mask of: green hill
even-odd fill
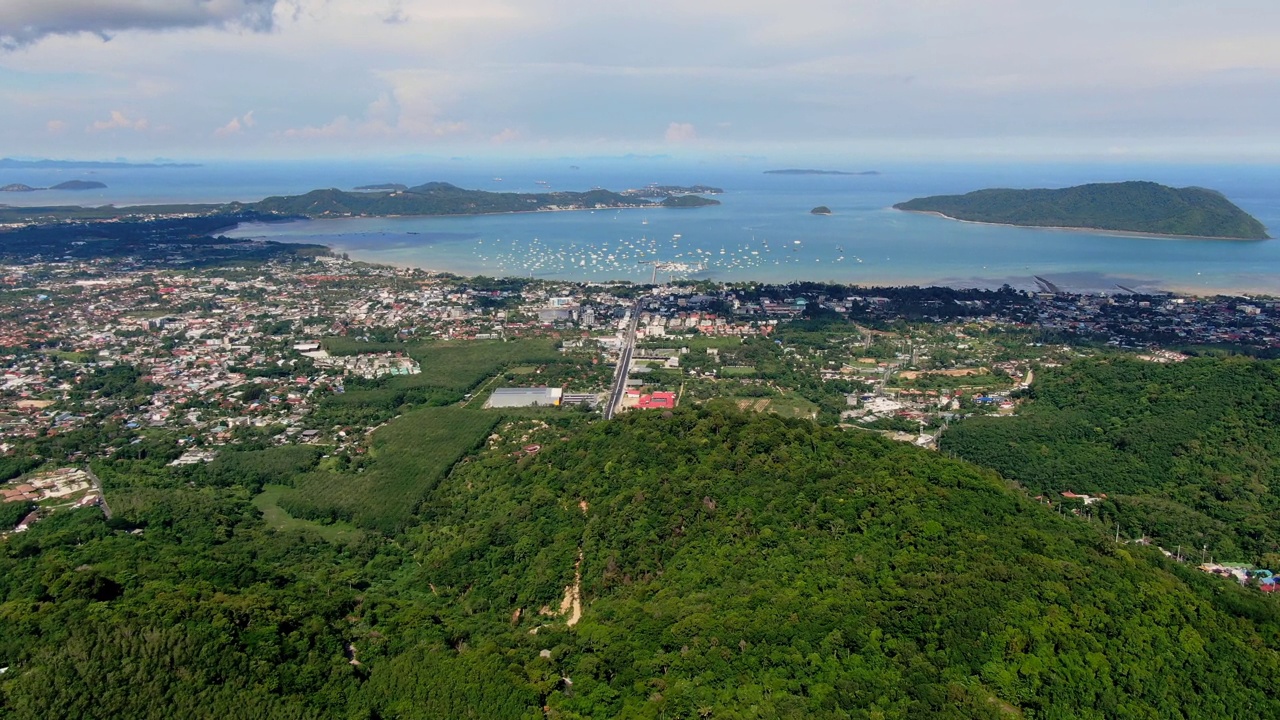
[[[1031,493],[1057,496],[1064,491],[1109,495],[1097,511],[1120,522],[1126,538],[1145,533],[1172,550],[1176,544],[1199,551],[1203,547],[1223,561],[1255,561],[1280,565],[1280,440],[1280,362],[1243,359],[1195,359],[1173,365],[1116,358],[1078,362],[1068,367],[1038,372],[1031,402],[1020,409],[1016,418],[972,418],[955,424],[941,438],[943,450],[996,469],[1026,486]]]
[[[456,466],[429,490],[414,526],[390,539],[369,532],[343,546],[301,531],[268,531],[248,500],[267,476],[287,485],[322,460],[313,455],[240,457],[235,467],[264,466],[241,480],[216,468],[166,469],[164,458],[98,463],[109,498],[122,498],[110,527],[96,510],[62,513],[0,544],[0,679],[0,711],[7,717],[714,718],[1187,718],[1280,716],[1280,608],[1272,598],[1171,562],[1145,548],[1117,546],[1089,523],[1058,515],[1026,498],[990,471],[868,434],[825,429],[808,422],[725,411],[638,413],[573,433],[555,428],[537,455],[513,452],[524,444],[518,433]],[[385,473],[386,446],[360,465],[365,473]]]
[[[694,208],[720,205],[721,201],[710,198],[706,198],[698,195],[673,195],[665,198],[660,203],[662,207],[682,209],[683,208]]]
[[[411,187],[405,190],[348,192],[335,189],[315,190],[302,195],[269,197],[248,207],[260,212],[314,217],[412,215],[469,215],[563,209],[585,209],[643,207],[657,207],[653,201],[602,190],[581,192],[503,193],[464,189],[447,183],[433,182]],[[696,196],[681,196],[678,201],[661,203],[667,207],[691,207],[720,204],[716,201]]]
[[[1238,239],[1268,239],[1266,228],[1218,192],[1196,187],[1174,188],[1150,182],[1132,181],[1118,183],[1090,184],[1061,189],[987,189],[959,195],[918,198],[894,206],[898,210],[936,213],[958,220],[1035,227],[1058,227],[1135,232],[1149,234]]]

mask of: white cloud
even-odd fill
[[[383,74],[381,78],[392,86],[390,91],[382,93],[368,105],[360,119],[343,114],[323,125],[308,125],[287,129],[281,134],[285,137],[309,139],[341,137],[399,139],[431,139],[466,133],[469,129],[468,123],[443,117],[443,108],[451,97],[449,85],[454,81],[444,74],[433,71],[415,71],[390,72]]]
[[[523,133],[513,128],[508,127],[491,137],[490,141],[495,144],[504,144],[517,141],[523,138]]]
[[[1280,1],[1080,0],[1066,5],[1020,0],[795,0],[648,0],[644,3],[583,3],[579,0],[127,0],[0,0],[0,35],[22,47],[0,54],[0,99],[7,136],[27,153],[98,154],[101,136],[49,133],[48,117],[100,132],[114,130],[113,147],[156,155],[202,155],[213,132],[238,139],[218,146],[227,154],[393,153],[422,144],[494,153],[538,147],[530,138],[569,150],[590,146],[648,153],[667,145],[688,153],[717,149],[759,152],[766,146],[864,142],[914,153],[926,140],[961,148],[956,139],[1042,138],[1046,149],[1071,145],[1152,147],[1147,138],[1270,139],[1280,106],[1280,49],[1265,29],[1280,25]],[[258,110],[255,133],[244,115],[227,118],[228,108]],[[97,115],[108,108],[121,108],[127,123]],[[127,132],[140,118],[152,118],[148,132]],[[226,31],[268,27],[272,32]],[[284,136],[310,142],[279,143]]]
[[[137,131],[144,131],[148,129],[151,123],[145,118],[130,118],[121,111],[113,110],[110,114],[109,119],[94,121],[87,129],[92,132],[99,132],[118,129],[131,129]]]
[[[52,134],[59,134],[65,131],[68,127],[68,123],[62,120],[56,119],[52,119],[46,122],[45,127],[48,132]]]
[[[671,122],[667,128],[665,134],[665,141],[669,143],[683,143],[693,141],[697,139],[697,135],[695,127],[690,123],[685,123]]]
[[[250,111],[241,116],[232,118],[229,122],[215,130],[213,134],[217,137],[226,137],[240,133],[243,129],[253,127],[255,123],[254,112]]]

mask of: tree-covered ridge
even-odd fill
[[[342,215],[467,215],[534,211],[553,209],[582,209],[652,207],[659,205],[651,200],[599,189],[583,192],[507,193],[463,189],[448,183],[432,182],[402,190],[358,192],[347,192],[335,189],[317,190],[298,196],[269,197],[250,206],[259,212],[316,217]],[[720,204],[716,201],[696,196],[682,196],[668,199],[660,204],[669,207],[691,207]]]
[[[1033,401],[1022,407],[1017,418],[972,418],[953,425],[941,438],[941,449],[995,469],[1026,486],[1033,493],[1106,493],[1109,499],[1098,510],[1119,520],[1125,537],[1152,536],[1171,549],[1176,543],[1199,550],[1206,544],[1216,559],[1275,562],[1280,556],[1264,557],[1280,552],[1280,494],[1280,382],[1280,362],[1244,359],[1195,359],[1173,365],[1118,358],[1085,361],[1039,373],[1031,390]]]
[[[918,198],[894,205],[898,210],[937,213],[958,220],[1037,227],[1057,227],[1124,231],[1150,234],[1239,239],[1268,239],[1265,227],[1218,192],[1198,187],[1174,188],[1151,182],[1130,181],[1117,183],[1098,183],[1060,189],[987,189],[959,195]]]
[[[1270,717],[1280,712],[1280,617],[1273,599],[1166,561],[1149,549],[1119,547],[1084,523],[1050,513],[988,471],[919,449],[799,421],[729,412],[639,413],[545,442],[539,454],[511,453],[517,437],[461,464],[429,494],[417,525],[394,539],[367,533],[348,543],[323,543],[310,533],[268,531],[247,500],[265,479],[289,483],[318,460],[304,449],[247,449],[205,468],[173,469],[144,451],[97,465],[117,515],[109,524],[93,509],[56,515],[0,545],[0,687],[0,714],[13,717],[720,718],[1109,718]],[[577,574],[581,577],[579,622],[558,610]]]
[[[950,717],[1001,717],[1004,712],[1039,717],[1185,717],[1191,707],[1209,716],[1244,716],[1252,702],[1279,713],[1273,680],[1258,673],[1277,664],[1276,606],[1268,599],[1163,561],[1150,551],[1121,549],[1083,523],[1055,515],[1005,487],[995,475],[914,448],[792,421],[711,411],[639,416],[592,427],[580,437],[520,462],[497,457],[463,467],[435,494],[432,517],[408,545],[423,566],[405,580],[412,587],[430,586],[433,611],[446,620],[440,638],[492,639],[510,658],[533,658],[541,647],[551,650],[550,662],[523,662],[527,676],[540,677],[542,701],[561,717]],[[584,615],[572,629],[538,611],[561,603],[579,557]],[[1200,676],[1234,684],[1220,693],[1196,686]]]

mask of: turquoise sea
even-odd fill
[[[325,187],[349,188],[367,183],[446,181],[464,187],[498,191],[622,189],[650,184],[707,184],[724,188],[719,207],[684,210],[579,211],[466,217],[341,219],[244,226],[226,234],[290,242],[319,242],[359,259],[466,274],[515,275],[582,280],[650,280],[654,261],[663,262],[658,275],[777,282],[816,280],[863,284],[941,284],[954,286],[1035,288],[1034,275],[1070,290],[1110,292],[1118,288],[1280,294],[1280,240],[1248,242],[1154,238],[977,225],[893,211],[893,203],[923,195],[958,193],[986,187],[1058,187],[1083,183],[1141,179],[1179,186],[1195,185],[1218,189],[1280,236],[1280,168],[1259,165],[1075,164],[831,164],[834,169],[880,171],[876,176],[765,175],[763,170],[794,166],[785,162],[733,161],[692,163],[663,159],[632,159],[523,161],[422,160],[370,163],[222,163],[198,168],[0,171],[0,184],[50,185],[71,178],[98,179],[110,187],[87,193],[48,192],[9,194],[0,201],[12,204],[118,204],[249,200]],[[822,204],[835,214],[815,217],[808,210]]]

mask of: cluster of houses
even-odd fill
[[[1277,578],[1272,571],[1245,564],[1202,563],[1198,568],[1202,571],[1238,581],[1242,585],[1254,585],[1263,592],[1270,593],[1280,590],[1280,584],[1277,584]]]

